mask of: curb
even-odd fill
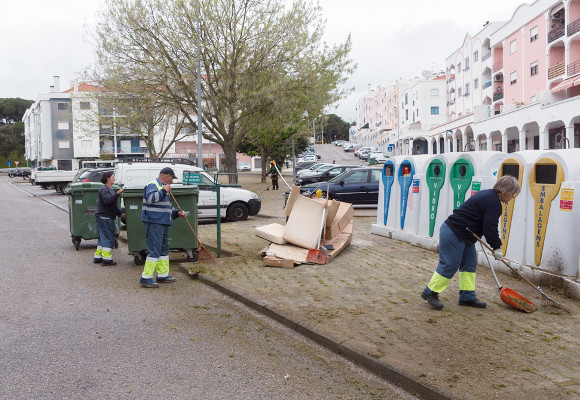
[[[237,291],[235,287],[225,282],[219,282],[205,274],[199,274],[197,278],[203,283],[217,290],[235,300],[276,321],[348,360],[410,393],[424,399],[435,400],[451,400],[452,397],[426,385],[370,356],[365,355],[354,349],[339,343],[307,326],[295,321],[284,315],[270,308],[267,303],[254,300]],[[180,264],[180,269],[188,275],[187,268]]]

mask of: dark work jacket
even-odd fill
[[[121,211],[117,205],[117,200],[118,196],[117,192],[105,185],[103,185],[98,191],[96,216],[113,219],[117,216],[121,216]]]
[[[498,226],[499,219],[502,213],[502,204],[497,193],[493,188],[475,193],[457,209],[455,209],[445,222],[455,234],[458,238],[470,243],[475,243],[476,239],[466,229],[467,226],[480,237],[485,236],[486,240],[493,249],[501,248],[502,243],[499,237]]]

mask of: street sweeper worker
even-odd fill
[[[141,221],[145,224],[146,242],[148,252],[140,282],[143,287],[152,288],[159,287],[159,282],[173,282],[176,280],[169,273],[169,249],[168,236],[169,228],[173,223],[172,221],[179,216],[184,217],[187,215],[183,212],[173,208],[170,197],[171,185],[176,176],[172,168],[166,167],[160,171],[158,178],[150,182],[144,189]],[[157,271],[157,278],[155,282],[154,272]]]
[[[271,175],[272,185],[273,190],[278,190],[278,172],[275,161],[271,160],[273,161],[270,162],[271,166],[270,170],[266,173],[266,176]]]
[[[502,203],[507,203],[520,192],[521,188],[516,178],[510,175],[505,175],[497,180],[493,189],[483,190],[474,194],[449,216],[440,228],[439,257],[439,263],[429,283],[422,292],[421,297],[428,302],[430,306],[436,309],[442,309],[443,305],[438,297],[447,287],[454,274],[459,270],[459,305],[481,308],[486,308],[486,303],[476,298],[475,291],[475,280],[477,261],[477,256],[475,246],[476,238],[466,229],[468,228],[480,237],[484,235],[487,242],[493,250],[493,255],[496,260],[501,260],[503,256],[501,248],[502,243],[499,237],[498,228],[499,219],[502,213]]]
[[[113,171],[108,171],[103,173],[100,179],[104,186],[98,189],[97,198],[96,220],[98,233],[97,248],[93,260],[94,263],[100,263],[105,266],[110,266],[118,264],[112,258],[111,252],[115,242],[115,220],[117,216],[122,217],[124,215],[117,205],[118,196],[124,191],[123,187],[116,191],[111,188],[115,182],[115,176]]]

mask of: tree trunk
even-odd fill
[[[227,173],[237,173],[237,167],[236,152],[234,144],[232,139],[226,138],[223,148],[225,156],[225,169]],[[234,178],[231,174],[229,177],[229,184],[235,184]]]
[[[266,181],[266,174],[268,171],[269,170],[268,165],[269,165],[268,160],[268,154],[267,154],[263,152],[261,158],[261,168],[262,166],[261,181],[262,183]]]

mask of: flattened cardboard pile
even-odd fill
[[[354,210],[352,204],[331,200],[307,198],[299,195],[300,188],[294,185],[289,196],[285,211],[288,218],[285,226],[276,223],[255,228],[255,235],[271,242],[269,246],[261,252],[262,259],[265,265],[293,268],[295,264],[308,263],[307,258],[309,250],[319,248],[319,244],[326,248],[326,264],[334,258],[351,243],[352,238]]]

